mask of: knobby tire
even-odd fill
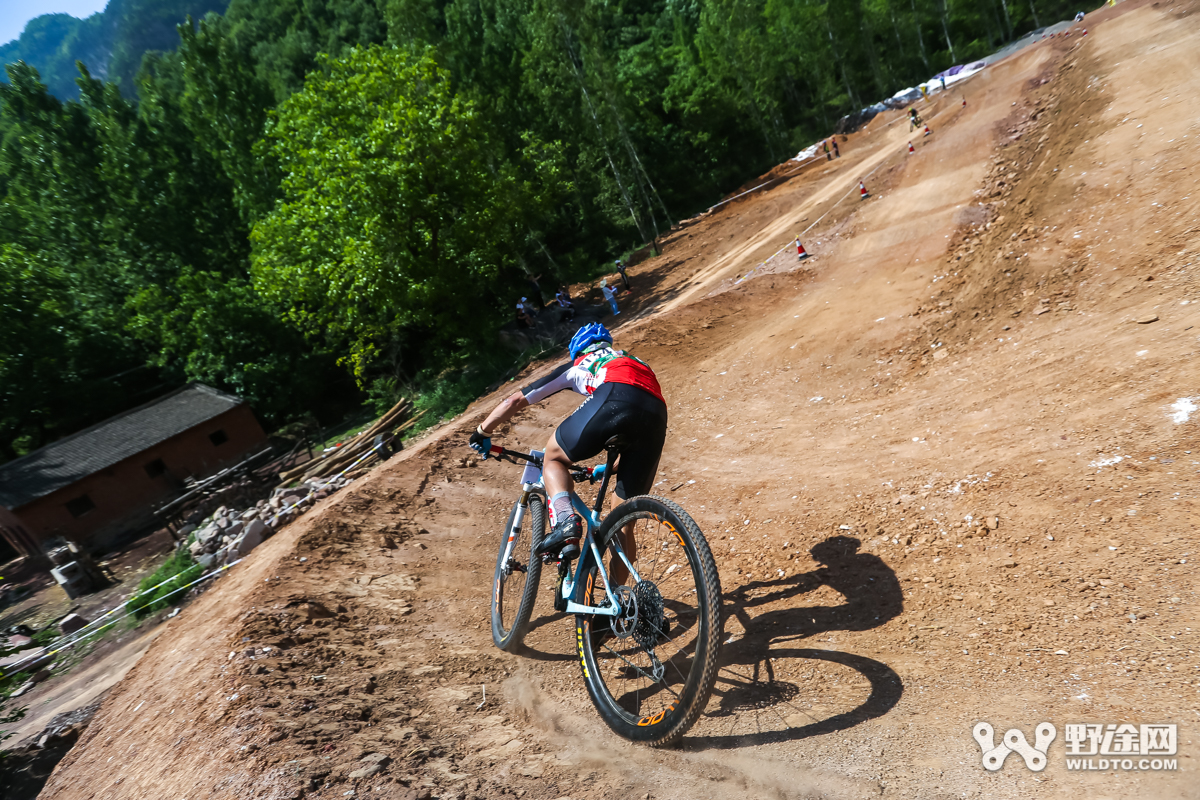
[[[527,498],[529,506],[509,557],[523,563],[526,573],[513,571],[506,574],[505,554],[507,538],[515,520],[519,504],[515,503],[501,534],[491,595],[492,638],[495,645],[506,652],[515,652],[520,649],[529,624],[537,594],[542,564],[536,552],[545,534],[546,515],[544,496],[532,491]],[[517,577],[524,577],[523,585]]]
[[[627,739],[657,747],[674,744],[693,726],[706,706],[716,681],[718,652],[722,638],[721,591],[717,568],[709,546],[696,523],[679,505],[658,496],[639,496],[626,501],[609,514],[596,534],[607,570],[612,559],[606,545],[628,522],[634,522],[637,553],[631,560],[644,581],[655,584],[666,629],[654,649],[664,669],[662,681],[652,681],[646,671],[652,669],[648,652],[632,635],[595,644],[590,628],[601,616],[577,615],[575,620],[578,652],[588,693],[602,719],[614,732]],[[598,570],[594,566],[588,575],[576,577],[590,588],[592,605],[603,600],[605,594]]]

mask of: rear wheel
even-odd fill
[[[641,495],[622,503],[606,518],[596,537],[603,543],[618,535],[641,581],[621,575],[628,570],[611,567],[613,550],[603,548],[613,588],[624,610],[619,617],[576,615],[577,641],[588,693],[605,723],[622,737],[654,746],[672,745],[690,729],[706,706],[715,682],[722,625],[720,613],[721,591],[716,566],[706,540],[695,522],[679,505],[659,497]],[[590,605],[604,604],[606,597],[599,571],[595,567],[583,578],[591,589]],[[633,527],[630,536],[620,533],[625,526]]]
[[[492,635],[495,646],[512,653],[520,648],[531,617],[540,579],[541,561],[535,554],[545,534],[545,501],[541,494],[530,492],[525,509],[519,503],[515,504],[501,536],[495,571],[491,602]]]

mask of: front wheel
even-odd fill
[[[607,725],[621,737],[658,747],[673,744],[691,728],[707,704],[716,679],[718,650],[723,626],[720,613],[721,591],[716,565],[707,542],[693,519],[676,503],[654,496],[639,496],[622,503],[608,515],[597,534],[609,574],[624,613],[618,617],[576,615],[577,642],[588,694]],[[607,601],[599,572],[594,566],[583,579],[591,589],[590,605]],[[619,541],[641,580],[636,582],[622,566],[615,566],[615,544]]]
[[[527,498],[527,505],[515,504],[500,539],[491,600],[492,639],[497,647],[508,652],[515,652],[520,648],[529,623],[536,597],[542,564],[536,552],[545,534],[546,515],[544,497],[532,491]]]

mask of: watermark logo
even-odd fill
[[[1178,766],[1176,758],[1165,758],[1177,755],[1178,729],[1177,724],[1081,723],[1072,722],[1064,726],[1067,770],[1140,771],[1176,770]],[[1015,728],[1007,731],[998,745],[994,741],[994,729],[988,722],[978,722],[971,731],[982,752],[982,765],[989,771],[1001,770],[1009,753],[1017,752],[1031,771],[1040,772],[1046,768],[1048,749],[1059,733],[1054,725],[1048,722],[1039,723],[1034,730],[1034,745],[1030,745],[1021,730]]]
[[[994,729],[989,723],[981,722],[974,726],[973,735],[982,750],[982,762],[985,769],[992,771],[1000,770],[1008,755],[1013,752],[1017,752],[1031,771],[1039,772],[1045,769],[1047,762],[1046,754],[1049,747],[1058,734],[1055,726],[1048,722],[1039,723],[1035,729],[1035,744],[1030,746],[1023,732],[1015,728],[1007,731],[999,745],[994,744]]]
[[[1067,746],[1067,770],[1101,770],[1152,771],[1177,769],[1177,759],[1161,757],[1177,755],[1178,737],[1177,724],[1116,724],[1068,723],[1065,728],[1064,739]],[[1098,755],[1112,758],[1078,758]]]

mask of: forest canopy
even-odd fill
[[[490,373],[463,366],[487,362],[511,301],[539,273],[547,286],[582,278],[832,130],[838,118],[1077,10],[1061,0],[617,0],[114,0],[87,21],[51,14],[34,19],[19,39],[0,47],[7,79],[0,86],[0,460],[14,457],[192,379],[245,396],[270,426],[313,414],[328,421],[370,393],[384,401],[398,386],[432,392],[456,381],[481,389]]]

